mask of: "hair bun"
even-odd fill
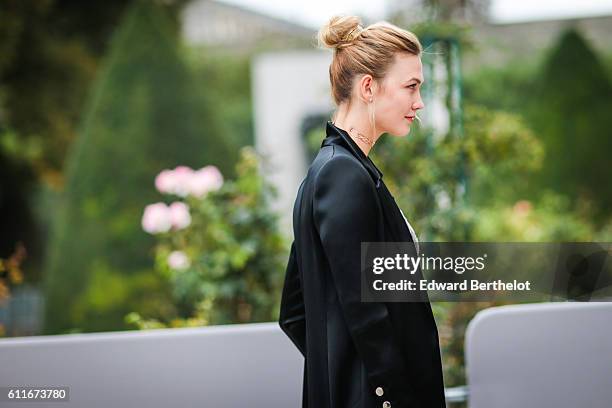
[[[356,16],[334,16],[318,31],[318,38],[319,46],[327,48],[340,48],[344,45],[349,45],[360,32],[363,28],[361,26],[361,19]]]

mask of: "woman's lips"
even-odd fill
[[[414,121],[414,117],[412,116],[405,116],[406,119],[411,123]]]

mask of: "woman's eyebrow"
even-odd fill
[[[423,82],[418,78],[414,77],[410,79],[405,82],[409,82],[413,80],[414,80],[418,81],[416,82],[420,84]]]

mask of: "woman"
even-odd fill
[[[286,272],[279,322],[282,329],[305,357],[303,385],[303,407],[320,408],[358,407],[409,408],[444,407],[445,403],[438,334],[429,302],[361,302],[360,279],[360,242],[418,242],[416,236],[382,180],[382,174],[367,155],[383,132],[402,137],[407,134],[418,110],[424,107],[420,94],[420,86],[424,82],[420,57],[423,48],[414,34],[384,21],[362,28],[358,17],[340,16],[331,19],[319,32],[319,43],[336,50],[329,70],[333,97],[338,108],[332,122],[327,122],[327,134],[298,191],[293,213],[294,239]]]

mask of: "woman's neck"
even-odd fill
[[[351,138],[359,147],[367,157],[380,135],[377,131],[374,136],[374,132],[367,118],[367,112],[356,112],[357,108],[347,112],[346,108],[341,107],[334,116],[332,123],[337,127],[346,131]]]

